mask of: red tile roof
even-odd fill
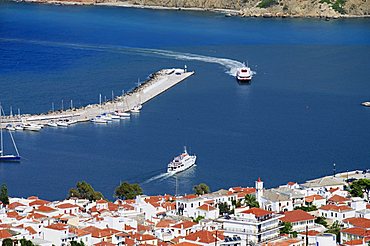
[[[42,205],[40,206],[36,209],[34,210],[37,211],[47,213],[53,212],[56,211],[56,210],[52,208],[47,206]]]
[[[4,239],[12,237],[12,234],[6,229],[2,229],[4,230],[0,230],[0,239]]]
[[[302,221],[314,220],[315,218],[315,217],[308,213],[302,210],[292,210],[294,211],[290,211],[284,212],[284,217],[279,219],[282,221],[285,222],[290,222],[290,223]]]
[[[21,206],[25,206],[27,205],[17,202],[12,202],[14,203],[10,203],[8,206],[8,209],[15,209],[17,207]]]
[[[185,237],[186,240],[191,241],[203,243],[207,244],[214,243],[216,240],[216,232],[202,230],[200,231],[199,231],[192,233]],[[219,232],[217,236],[217,241],[223,240],[224,239],[223,235]]]
[[[167,228],[176,223],[176,221],[174,220],[170,220],[166,219],[168,220],[163,220],[159,221],[156,225],[157,228]]]
[[[315,236],[319,234],[320,234],[320,232],[315,230],[311,230],[307,231],[308,236]],[[301,232],[298,234],[305,235],[306,235],[306,232]]]
[[[319,209],[329,211],[336,211],[340,212],[352,210],[353,209],[345,205],[340,206],[328,204],[329,205],[325,205],[319,208]]]
[[[89,226],[81,229],[92,234],[92,237],[101,238],[109,236],[111,236],[120,232],[120,231],[114,229],[108,228],[104,229],[100,229],[96,227],[92,226]]]
[[[315,194],[314,195],[306,196],[305,199],[306,202],[310,203],[317,200],[324,200],[325,198],[319,195]]]
[[[197,195],[193,194],[188,194],[190,195],[186,195],[182,198],[187,199],[193,199],[199,197]]]
[[[296,182],[288,182],[287,185],[291,186],[296,184]]]
[[[76,228],[72,228],[71,226],[70,231],[72,233],[73,233],[79,237],[84,236],[92,233],[89,232],[81,229]]]
[[[35,206],[39,205],[39,206],[48,204],[51,202],[44,200],[39,199],[37,200],[36,200],[30,203],[29,206]]]
[[[362,243],[364,243],[362,239],[356,239],[358,240],[353,240],[342,243],[344,244],[342,245],[346,246],[361,245],[361,246],[365,244]],[[365,241],[366,242],[370,241],[370,239],[368,238],[366,238]]]
[[[95,202],[98,204],[104,204],[109,203],[105,200],[101,199]]]
[[[196,244],[188,242],[182,242],[180,243],[175,244],[172,246],[199,246],[199,244]]]
[[[72,208],[79,207],[79,206],[69,203],[65,203],[61,204],[56,206],[56,207],[61,209]]]
[[[104,242],[100,242],[93,245],[95,246],[115,246],[115,244],[108,242],[102,241]]]
[[[242,213],[249,214],[253,214],[257,217],[261,217],[271,214],[273,214],[273,212],[269,211],[259,208],[253,208],[243,211],[242,212]]]
[[[26,199],[28,200],[35,200],[40,199],[36,196],[31,196]]]
[[[209,211],[216,210],[216,208],[212,206],[207,204],[205,204],[201,205],[201,206],[196,209],[198,209],[206,211]]]
[[[343,222],[348,223],[354,226],[355,227],[365,228],[370,229],[370,219],[362,218],[350,218],[343,220]]]
[[[55,223],[57,224],[52,224],[48,226],[44,227],[46,228],[56,230],[64,230],[68,229],[68,226],[65,224],[59,223]]]
[[[192,227],[197,224],[197,223],[190,221],[184,221],[182,222],[181,222],[177,224],[172,226],[172,228],[183,229],[187,229]]]
[[[8,218],[15,218],[19,216],[19,214],[17,212],[13,211],[12,212],[8,212],[7,215]]]
[[[328,199],[328,201],[336,203],[344,203],[350,200],[350,199],[337,195],[336,195],[332,196],[332,197]]]
[[[370,236],[370,230],[368,230],[361,228],[357,228],[353,227],[355,228],[349,228],[341,230],[342,233],[348,233],[346,234],[356,235],[360,237],[362,237],[366,236],[366,237]]]
[[[25,228],[29,233],[31,235],[38,233],[30,226],[29,226]]]
[[[134,238],[138,241],[144,241],[157,240],[157,238],[152,235],[146,234],[134,234],[133,237]]]

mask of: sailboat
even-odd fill
[[[10,135],[14,147],[17,154],[18,155],[6,155],[4,154],[3,135],[2,120],[2,116],[3,110],[1,106],[0,107],[0,162],[5,161],[20,161],[21,157],[20,156],[16,145],[13,137],[11,133],[11,131],[8,131]]]

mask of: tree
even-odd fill
[[[71,241],[70,244],[70,246],[85,246],[85,244],[81,241],[79,242],[75,241]]]
[[[316,206],[314,205],[309,205],[311,206],[307,206],[295,207],[294,210],[302,210],[308,212],[314,211],[318,210]]]
[[[72,188],[69,190],[69,194],[68,198],[72,197],[76,197],[82,199],[87,199],[91,201],[94,201],[99,200],[104,198],[104,197],[101,192],[95,191],[91,185],[84,181],[77,183],[76,188]]]
[[[326,232],[328,233],[335,234],[336,236],[337,242],[340,242],[340,233],[341,227],[338,221],[335,221]]]
[[[245,197],[245,205],[246,205],[252,208],[253,207],[259,208],[259,203],[257,201],[255,196],[250,194],[247,194]]]
[[[218,207],[221,215],[226,214],[224,213],[230,214],[233,212],[230,210],[230,206],[225,202],[221,203],[218,203]]]
[[[2,184],[1,186],[0,193],[0,200],[3,204],[8,205],[9,203],[8,190],[6,184]]]
[[[9,238],[5,239],[2,241],[2,246],[13,246],[13,240]]]
[[[350,192],[353,197],[364,197],[364,192],[365,194],[367,199],[369,199],[370,185],[370,179],[361,179],[354,181],[350,186]]]
[[[195,194],[200,195],[207,194],[211,191],[210,190],[209,186],[204,183],[199,183],[201,184],[195,185],[193,188],[193,192],[194,190]]]
[[[123,182],[117,187],[116,187],[114,196],[120,199],[133,199],[137,197],[135,196],[141,195],[143,194],[142,189],[138,183],[131,184],[127,182]]]
[[[280,229],[280,234],[288,234],[292,233],[292,228],[293,228],[291,223],[289,222],[284,222],[282,223],[283,227],[281,228]]]
[[[203,216],[198,216],[197,218],[193,220],[195,223],[200,223],[198,222],[206,217]]]
[[[315,219],[315,223],[323,225],[325,227],[329,226],[328,225],[326,221],[326,218],[321,216],[322,217],[318,217]]]
[[[20,245],[23,246],[34,246],[34,245],[30,240],[22,239],[20,241]]]

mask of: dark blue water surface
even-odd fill
[[[144,105],[142,112],[136,117],[104,126],[87,123],[63,129],[43,129],[40,133],[18,132],[14,134],[23,159],[19,164],[0,163],[0,183],[6,183],[12,196],[28,196],[34,194],[47,199],[62,199],[77,181],[85,180],[111,199],[115,187],[122,181],[137,182],[141,184],[146,194],[175,193],[175,179],[163,177],[167,163],[187,145],[198,157],[197,166],[177,176],[179,193],[190,193],[193,185],[204,182],[214,190],[238,185],[251,186],[259,175],[269,188],[290,181],[300,182],[331,173],[333,161],[337,164],[337,171],[370,168],[370,108],[361,107],[360,102],[370,100],[370,19],[342,20],[225,18],[220,14],[193,12],[97,7],[58,6],[15,3],[1,3],[0,8],[0,100],[7,114],[10,107],[23,113],[36,113],[50,110],[52,102],[60,109],[62,99],[66,108],[71,100],[78,106],[97,102],[100,93],[105,97],[111,97],[112,90],[116,95],[135,86],[138,79],[143,80],[151,73],[163,68],[185,66],[196,71],[195,75]],[[239,85],[229,73],[228,61],[247,61],[256,73],[251,85]],[[202,55],[200,59],[188,59],[188,54]],[[213,64],[211,57],[226,58],[231,60],[218,60]],[[7,152],[11,151],[9,139],[5,139]]]

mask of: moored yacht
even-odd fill
[[[236,77],[239,82],[250,82],[252,78],[252,74],[251,69],[247,66],[244,65],[244,66],[237,69]]]
[[[184,151],[184,152],[178,156],[177,156],[168,164],[167,173],[171,174],[175,174],[183,171],[191,167],[195,164],[196,160],[197,157],[194,155],[189,155],[185,146]]]

